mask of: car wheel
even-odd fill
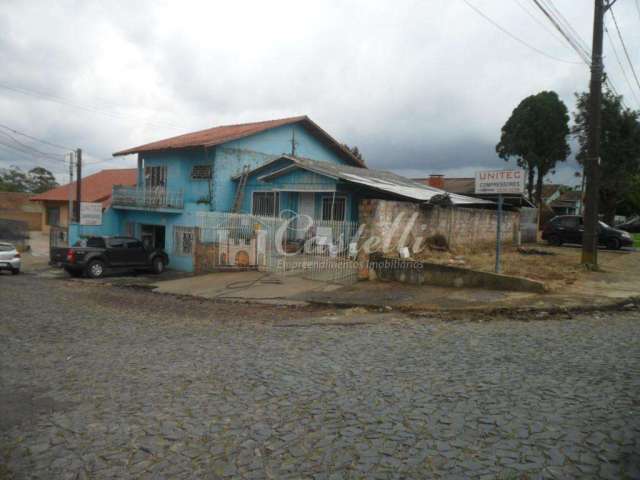
[[[621,243],[619,239],[615,238],[610,238],[607,242],[607,248],[613,250],[619,250],[621,247]]]
[[[104,275],[105,271],[105,266],[103,262],[99,260],[92,260],[87,266],[87,276],[90,278],[100,278]]]
[[[561,246],[563,242],[559,235],[552,235],[548,237],[548,243],[553,246]]]
[[[155,274],[160,274],[164,271],[165,267],[164,260],[160,257],[155,257],[152,261],[152,272]]]
[[[13,275],[16,275],[20,273],[20,269],[18,267],[17,269],[12,269],[11,272]]]

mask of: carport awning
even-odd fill
[[[347,166],[288,156],[282,156],[255,169],[250,174],[256,173],[260,170],[277,161],[288,160],[290,164],[278,170],[266,174],[260,177],[260,181],[269,182],[298,169],[306,170],[329,178],[363,186],[389,194],[421,202],[427,202],[435,197],[447,195],[450,199],[453,205],[464,206],[479,205],[486,206],[495,205],[491,201],[449,193],[443,190],[428,186],[389,172]]]

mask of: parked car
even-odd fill
[[[62,263],[63,268],[72,276],[86,275],[90,278],[100,278],[109,270],[132,270],[145,269],[157,274],[162,273],[169,263],[169,256],[161,249],[147,249],[140,240],[130,237],[101,237],[97,236],[78,241],[73,247],[67,249],[66,256]]]
[[[640,233],[640,217],[637,217],[615,226],[615,228],[626,231],[630,233]]]
[[[547,241],[550,245],[562,245],[563,243],[582,244],[582,238],[584,230],[583,220],[581,216],[565,215],[553,217],[543,228],[542,233],[542,239]],[[633,240],[630,234],[625,231],[611,227],[600,220],[598,224],[598,243],[610,249],[618,250],[622,247],[633,245]]]
[[[0,243],[0,270],[9,270],[14,275],[20,273],[21,263],[21,257],[19,253],[14,245],[9,243]]]

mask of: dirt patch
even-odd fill
[[[501,266],[503,274],[523,277],[544,282],[552,291],[565,285],[573,284],[583,270],[580,264],[580,256],[574,249],[551,249],[540,246],[519,251],[517,247],[507,244],[503,249]],[[415,260],[422,260],[444,265],[454,266],[487,272],[495,272],[495,250],[487,249],[482,251],[465,250],[444,251],[434,250],[426,250],[417,256]]]

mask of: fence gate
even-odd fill
[[[323,281],[348,282],[357,280],[358,269],[357,254],[357,244],[358,224],[354,222],[307,220],[249,215],[217,212],[208,212],[199,214],[194,254],[196,272],[207,272],[234,269],[254,269],[280,275],[299,275],[306,278]]]

